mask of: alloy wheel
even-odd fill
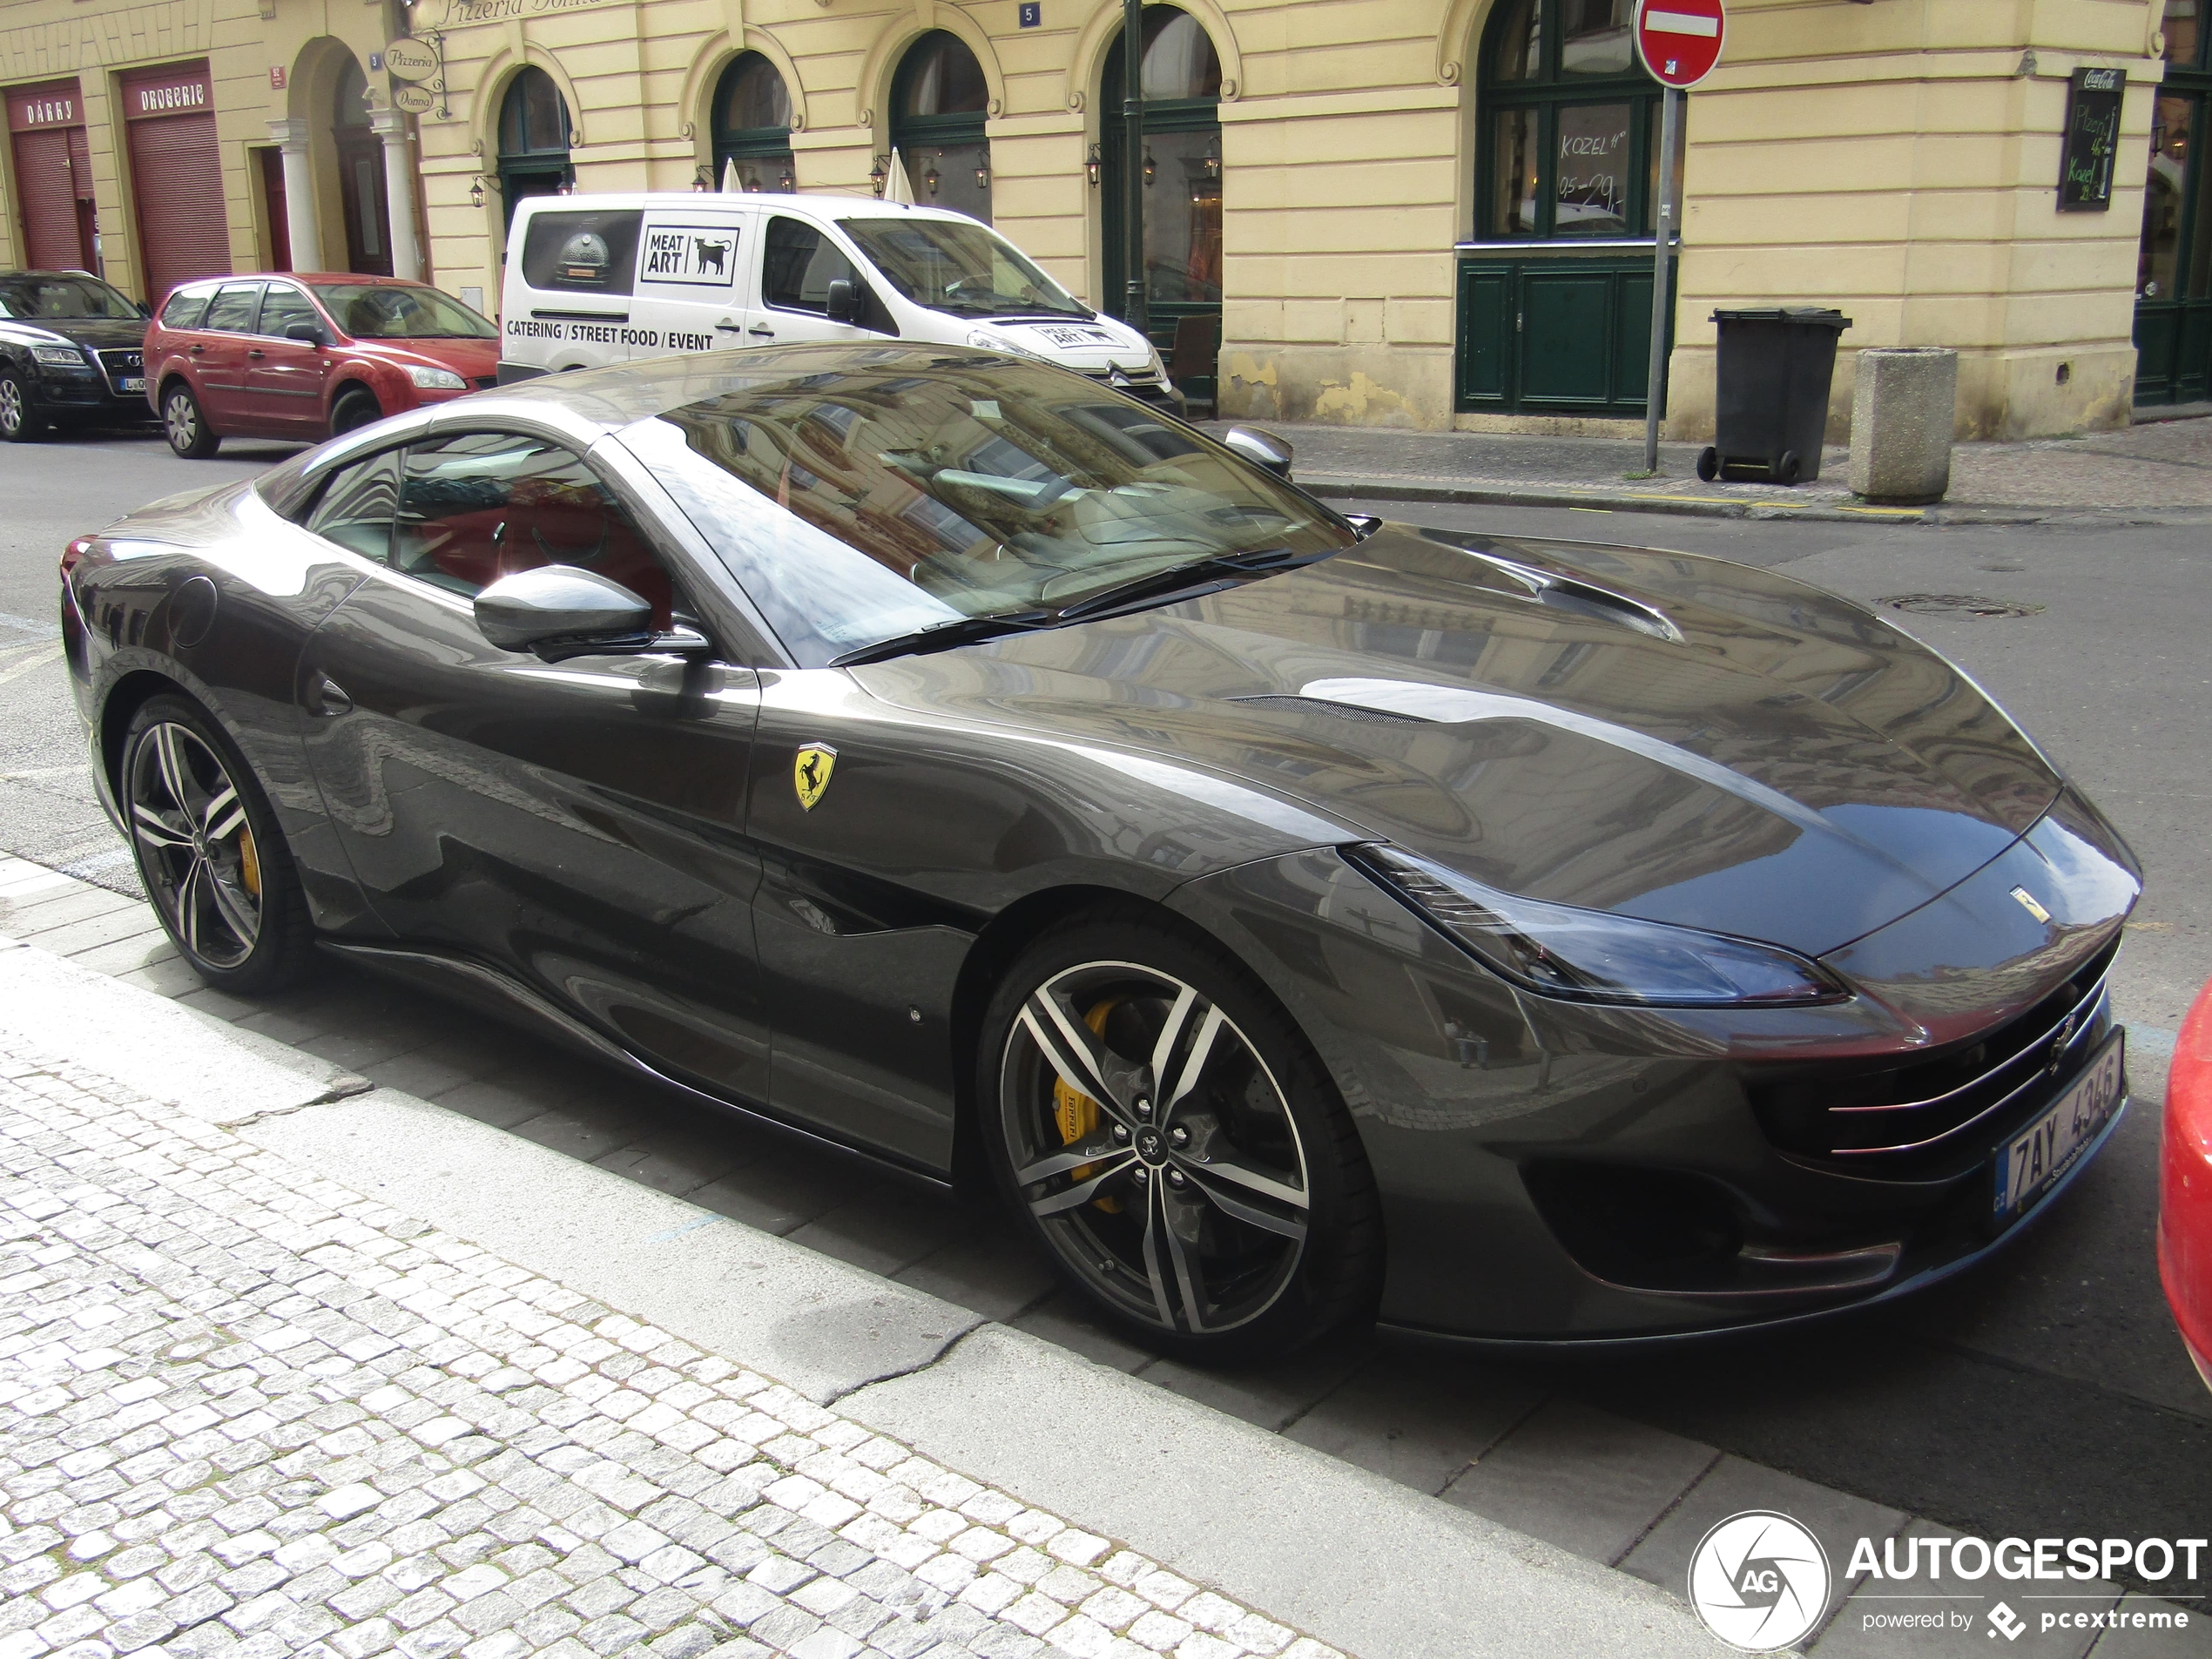
[[[190,953],[216,968],[236,968],[250,955],[260,935],[262,915],[262,882],[259,854],[240,793],[219,757],[198,734],[181,724],[165,722],[147,727],[133,751],[128,791],[131,825],[146,883],[173,934]]]
[[[0,435],[12,438],[24,429],[29,418],[26,404],[20,385],[11,378],[0,380]]]
[[[1157,969],[1130,962],[1095,961],[1063,969],[1031,992],[1011,1023],[999,1100],[1015,1185],[1049,1241],[1087,1285],[1129,1316],[1168,1333],[1216,1333],[1249,1324],[1273,1306],[1295,1278],[1308,1238],[1311,1197],[1305,1155],[1281,1086],[1236,1022],[1190,984]]]
[[[198,412],[190,396],[180,390],[172,394],[164,405],[164,423],[167,437],[172,447],[180,452],[189,449],[197,442],[199,424]]]

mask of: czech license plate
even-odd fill
[[[125,393],[144,393],[146,383],[144,376],[125,376],[118,381],[118,390]]]
[[[1993,1164],[1993,1221],[2001,1225],[2025,1211],[2062,1176],[2111,1118],[2122,1098],[2124,1074],[2124,1029],[2117,1031],[2052,1108],[1996,1153]]]

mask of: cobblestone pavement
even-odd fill
[[[555,1656],[739,1656],[1139,1659],[1338,1659],[1332,1650],[1116,1546],[928,1461],[780,1386],[91,1074],[29,1055],[0,1054],[0,1659],[105,1659],[112,1654],[239,1659]]]

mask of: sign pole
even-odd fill
[[[1682,137],[1683,92],[1670,84],[1664,90],[1659,159],[1652,305],[1649,361],[1643,469],[1647,474],[1657,472],[1659,433],[1666,363],[1666,331],[1670,313],[1669,274],[1681,204],[1674,199],[1676,158]]]

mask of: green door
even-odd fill
[[[2169,7],[2165,24],[2168,69],[2155,105],[2137,281],[2134,336],[2138,353],[2134,401],[2141,406],[2192,402],[2212,398],[2212,168],[2205,165],[2202,146],[2212,138],[2207,105],[2212,98],[2212,31],[2202,31],[2193,8]]]
[[[1456,408],[1463,410],[1641,419],[1645,408],[1650,331],[1652,261],[1648,251],[1568,257],[1464,258],[1460,267]]]
[[[1143,12],[1144,237],[1148,334],[1196,414],[1210,414],[1216,401],[1222,308],[1223,188],[1219,118],[1220,66],[1210,37],[1193,17],[1171,5],[1147,5]],[[1101,135],[1100,199],[1105,309],[1122,315],[1126,291],[1123,214],[1123,48],[1118,37],[1106,55],[1100,82]]]

